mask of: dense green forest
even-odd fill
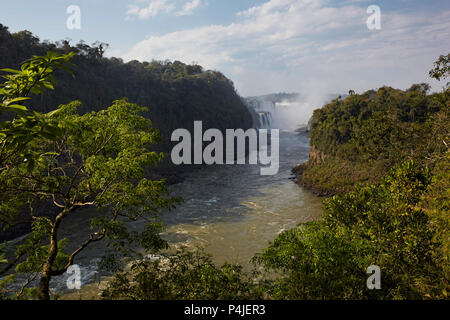
[[[34,55],[45,55],[49,50],[60,54],[77,53],[71,61],[75,66],[71,75],[61,70],[56,70],[54,76],[59,81],[54,91],[50,90],[33,99],[32,109],[41,112],[51,112],[56,106],[78,100],[84,104],[77,109],[81,113],[100,110],[110,105],[115,100],[126,97],[129,101],[150,108],[143,114],[152,120],[154,127],[159,130],[164,142],[170,141],[170,134],[177,128],[192,129],[194,120],[202,120],[205,128],[216,128],[222,130],[229,128],[252,128],[252,117],[234,88],[233,83],[218,71],[205,71],[201,66],[194,64],[188,65],[178,61],[157,61],[145,62],[131,61],[125,64],[121,59],[103,57],[108,44],[98,42],[90,46],[82,42],[72,46],[67,40],[54,43],[41,40],[28,31],[10,33],[7,27],[0,24],[0,67],[16,68],[24,61]]]
[[[322,195],[336,195],[325,201],[323,220],[290,231],[280,236],[261,258],[275,269],[286,268],[288,276],[279,281],[280,290],[291,297],[359,298],[368,297],[403,299],[448,298],[450,271],[449,259],[450,227],[450,93],[448,84],[438,93],[428,94],[429,84],[417,84],[404,91],[386,87],[359,94],[352,92],[345,100],[337,99],[315,111],[311,122],[310,161],[293,169],[297,174],[299,183]],[[359,291],[361,278],[357,276],[369,265],[377,265],[382,269],[384,288],[372,292]],[[431,77],[442,81],[449,76],[449,55],[441,56],[430,73]],[[300,255],[301,264],[286,264],[287,255]],[[303,292],[293,285],[300,274],[306,284]],[[333,293],[325,291],[326,276],[332,275]],[[314,269],[314,277],[305,276]]]
[[[359,94],[353,94],[344,99],[336,99],[314,112],[310,130],[311,143],[310,160],[296,168],[296,172],[300,174],[300,182],[322,195],[330,195],[352,190],[359,183],[376,183],[394,166],[406,160],[413,160],[431,166],[447,151],[449,111],[449,90],[439,93],[428,94],[429,84],[417,84],[405,91],[386,87]]]

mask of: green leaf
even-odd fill
[[[5,101],[5,104],[8,105],[12,103],[26,100],[30,100],[32,98],[26,97],[19,97],[17,98],[13,98],[15,99]]]
[[[55,110],[54,110],[46,114],[47,117],[51,117],[56,114],[60,112],[61,110],[62,109],[57,109]]]
[[[21,72],[21,71],[13,69],[7,68],[2,68],[4,69],[0,69],[0,71],[2,71],[12,73],[20,74]]]
[[[25,106],[19,105],[9,105],[3,108],[5,109],[5,110],[17,113],[18,114],[25,115],[28,110]]]
[[[51,90],[54,90],[54,86],[49,82],[43,82],[44,87],[45,87]]]

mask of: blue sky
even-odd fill
[[[75,43],[81,39],[90,44],[98,40],[111,44],[107,55],[120,57],[126,60],[178,59],[186,63],[197,62],[210,69],[219,70],[233,80],[239,93],[243,95],[252,95],[283,91],[318,92],[346,92],[350,89],[360,92],[385,85],[405,89],[413,83],[430,82],[436,91],[443,85],[429,79],[427,75],[438,55],[450,53],[450,0],[425,1],[405,0],[343,0],[339,1],[319,0],[99,0],[16,0],[2,2],[0,9],[0,23],[9,27],[11,31],[30,30],[42,40],[54,41],[69,38]],[[69,30],[66,26],[67,15],[66,10],[69,5],[78,5],[81,10],[81,30]],[[366,25],[369,5],[378,5],[381,10],[381,30],[369,30]]]

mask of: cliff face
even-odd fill
[[[313,146],[310,146],[309,157],[308,161],[297,165],[292,169],[292,173],[294,174],[296,183],[304,187],[309,190],[313,193],[318,196],[331,196],[335,194],[337,190],[326,188],[325,189],[320,181],[320,177],[321,178],[327,179],[326,174],[320,175],[322,174],[317,175],[317,169],[328,166],[327,159],[331,159],[330,156],[324,153]]]
[[[319,150],[312,145],[310,147],[309,155],[309,159],[308,161],[312,164],[320,162],[322,162],[330,156],[327,155],[323,152]]]

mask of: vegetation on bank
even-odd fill
[[[244,272],[242,266],[226,263],[220,266],[213,263],[212,258],[202,250],[192,252],[181,250],[174,254],[160,256],[155,259],[145,259],[134,262],[131,266],[130,271],[118,273],[102,292],[102,299],[154,300],[239,300],[252,300],[268,298],[267,290],[269,282],[263,279],[258,282],[254,280],[262,277],[259,272]]]
[[[447,180],[436,179],[427,169],[414,162],[410,161],[390,170],[379,184],[358,187],[352,192],[337,196],[325,201],[323,220],[300,226],[279,236],[271,246],[265,250],[259,260],[269,268],[283,272],[283,276],[275,281],[275,298],[303,299],[446,299],[449,286],[449,262],[448,239],[449,231],[448,202],[443,206],[430,196],[430,192],[443,182],[449,188],[448,172],[445,173]],[[381,268],[381,290],[369,290],[366,285],[367,269],[371,264]],[[426,209],[424,201],[430,201],[440,207],[433,213]]]
[[[284,271],[284,276],[277,280],[278,297],[359,299],[364,298],[403,299],[447,299],[450,286],[449,244],[450,228],[450,155],[449,151],[450,135],[450,93],[448,83],[441,93],[427,94],[430,87],[426,84],[418,84],[405,91],[397,90],[387,87],[357,95],[352,92],[345,100],[337,99],[314,112],[311,128],[311,156],[308,162],[293,169],[300,175],[299,182],[324,195],[338,194],[325,201],[323,220],[298,227],[281,235],[258,259],[271,269]],[[382,290],[367,290],[364,283],[366,268],[371,265],[378,265],[382,272]],[[430,75],[438,80],[444,79],[449,76],[449,55],[440,57]]]
[[[299,182],[310,187],[316,192],[328,195],[350,191],[359,183],[376,183],[393,167],[407,160],[414,160],[432,167],[437,155],[441,155],[448,150],[445,140],[448,136],[449,112],[449,90],[438,93],[428,94],[429,85],[421,84],[404,91],[386,87],[348,96],[345,100],[337,99],[314,112],[310,130],[312,154],[309,161],[293,170],[299,174]]]
[[[146,109],[124,99],[114,101],[110,107],[101,111],[78,112],[79,102],[68,103],[48,113],[37,112],[32,106],[38,97],[55,88],[54,70],[70,71],[73,55],[50,52],[43,56],[34,56],[17,70],[5,69],[5,81],[0,87],[0,113],[14,114],[9,120],[0,122],[0,223],[4,229],[16,223],[23,209],[32,220],[32,232],[21,242],[0,244],[0,299],[51,299],[50,279],[65,272],[76,260],[79,253],[100,241],[108,245],[101,265],[117,272],[101,295],[106,299],[447,299],[450,286],[449,246],[450,222],[449,86],[443,92],[429,95],[427,85],[416,85],[405,92],[386,87],[359,95],[352,94],[344,100],[338,99],[314,113],[311,132],[312,157],[302,176],[312,172],[332,177],[319,181],[338,194],[325,201],[323,220],[304,224],[280,234],[271,245],[253,259],[255,270],[247,273],[241,266],[227,263],[217,267],[203,252],[191,253],[182,252],[157,259],[148,259],[168,246],[159,236],[162,227],[158,219],[159,209],[172,207],[179,199],[171,198],[163,182],[145,178],[145,170],[159,162],[162,155],[152,147],[161,137],[144,114]],[[99,215],[91,221],[85,242],[75,243],[60,238],[60,225],[68,216],[83,213],[80,209],[89,206],[100,208]],[[367,286],[367,268],[373,264],[381,268],[381,290],[370,290]],[[439,59],[430,74],[438,80],[449,76],[448,56]],[[125,222],[147,217],[146,227],[139,231],[129,230]],[[47,201],[58,210],[57,215],[47,215],[39,206],[40,201]],[[356,173],[349,180],[343,173]],[[122,268],[131,261],[131,270]],[[347,170],[340,170],[342,162]]]

